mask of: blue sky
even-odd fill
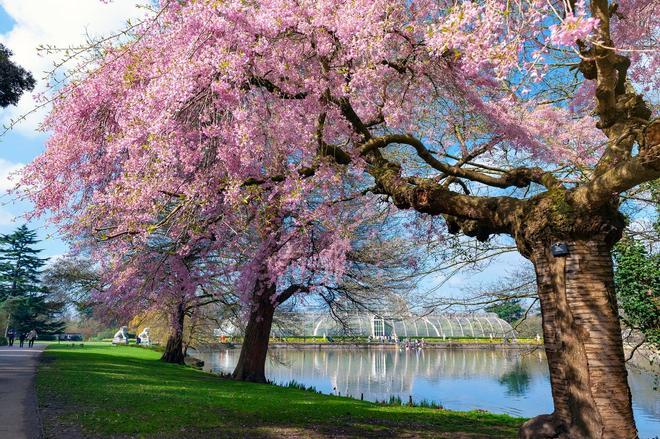
[[[122,28],[128,18],[141,16],[144,12],[135,7],[139,0],[115,0],[108,5],[96,0],[0,0],[0,42],[14,52],[14,60],[32,72],[38,84],[34,92],[44,91],[44,74],[58,57],[37,53],[38,45],[47,44],[62,47],[84,43],[87,35],[95,36],[104,35]],[[37,127],[46,112],[38,111],[0,138],[0,233],[10,232],[26,221],[20,216],[31,210],[27,203],[14,201],[5,191],[13,185],[8,176],[42,152],[48,135],[37,131]],[[57,256],[66,253],[68,247],[57,236],[56,230],[47,227],[45,219],[40,219],[27,224],[32,228],[36,229],[42,241],[45,256]],[[33,94],[27,93],[16,106],[0,111],[1,125],[7,125],[10,121],[34,108]]]
[[[31,135],[23,130],[13,130],[0,137],[0,188],[2,192],[0,199],[0,233],[9,233],[25,221],[20,216],[29,210],[30,205],[23,202],[17,202],[5,192],[12,184],[8,177],[14,171],[18,170],[24,164],[30,161],[43,150],[46,137],[45,134],[35,132]],[[61,240],[48,236],[53,233],[44,227],[44,221],[32,221],[29,226],[38,230],[39,237],[44,240],[43,247],[45,256],[52,256],[65,253],[67,247]],[[16,22],[7,12],[4,7],[0,7],[0,33],[3,37],[16,26]],[[15,114],[13,108],[1,112],[3,125],[7,124],[10,116]]]
[[[38,83],[36,91],[43,90],[45,73],[57,58],[37,53],[37,46],[47,44],[59,47],[84,43],[86,35],[105,35],[122,28],[128,19],[141,16],[144,12],[136,7],[137,0],[115,0],[107,5],[97,0],[0,0],[0,41],[14,52],[14,60],[32,72]],[[4,191],[13,185],[8,175],[30,161],[43,151],[48,134],[37,131],[38,123],[45,115],[45,111],[39,111],[0,138],[0,200],[0,233],[9,233],[25,221],[20,217],[31,209],[28,204],[15,202]],[[483,273],[464,272],[447,281],[440,291],[448,295],[459,295],[462,288],[467,284],[479,284],[495,278],[525,261],[518,254],[507,254],[491,263]],[[56,230],[48,227],[46,219],[39,219],[28,223],[29,227],[36,229],[40,238],[44,256],[55,257],[67,253],[67,245],[58,238]],[[29,93],[21,99],[18,105],[0,112],[2,125],[34,108],[32,97]],[[420,288],[423,292],[434,286],[440,279],[432,277],[423,281]]]

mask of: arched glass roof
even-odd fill
[[[515,336],[515,332],[509,323],[499,318],[494,313],[478,313],[464,314],[454,313],[419,316],[410,314],[404,317],[388,317],[364,311],[356,312],[334,318],[328,314],[308,312],[290,313],[279,313],[276,323],[273,327],[272,335],[279,337],[312,337],[335,336],[372,337],[388,336],[402,338],[416,337],[469,338],[498,338]]]

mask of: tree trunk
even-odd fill
[[[543,415],[525,422],[520,432],[520,438],[626,439],[638,438],[632,412],[631,395],[627,381],[621,333],[614,290],[611,246],[601,239],[569,241],[569,256],[552,256],[548,243],[533,246],[530,258],[534,263],[542,312],[546,354],[548,359],[555,411],[550,415]]]
[[[249,319],[244,336],[239,359],[235,369],[232,375],[233,379],[244,381],[249,381],[263,383],[267,382],[265,375],[265,365],[267,354],[270,334],[274,313],[276,306],[271,299],[275,292],[274,287],[265,290],[260,295],[256,296],[251,306],[250,311]]]
[[[9,328],[10,328],[11,321],[12,315],[10,314],[8,314],[5,331],[4,333],[4,337],[7,338]]]
[[[171,325],[171,332],[168,338],[165,350],[161,358],[161,360],[169,363],[184,364],[183,337],[184,322],[185,316],[184,303],[180,303],[176,308],[174,317]]]

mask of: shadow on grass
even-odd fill
[[[151,435],[161,437],[317,437],[514,437],[522,420],[506,416],[471,412],[454,412],[422,408],[394,407],[276,386],[232,381],[186,367],[160,362],[158,352],[125,347],[94,346],[69,348],[55,347],[46,351],[37,379],[40,404],[45,413],[45,425],[58,438],[59,425],[64,424],[98,437],[124,435]]]

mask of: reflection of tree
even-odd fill
[[[634,395],[634,402],[645,414],[652,418],[656,417],[660,417],[660,404],[658,401],[658,392],[660,389],[660,374],[650,371],[644,371],[631,366],[628,370],[628,379],[632,394]]]
[[[519,396],[528,393],[533,375],[547,380],[547,368],[542,351],[536,351],[534,356],[525,355],[519,350],[505,350],[501,351],[481,349],[450,350],[438,349],[410,350],[375,349],[321,349],[317,350],[293,349],[272,350],[277,352],[279,359],[268,363],[267,372],[268,378],[274,382],[287,383],[293,380],[306,385],[322,386],[326,383],[339,392],[357,397],[361,394],[368,400],[384,400],[395,394],[405,398],[418,392],[415,382],[436,386],[450,380],[478,380],[482,382],[498,382],[506,387],[506,395]],[[217,370],[230,371],[236,363],[239,351],[230,350],[218,355],[218,359],[208,358],[208,365]]]
[[[530,376],[526,368],[521,363],[517,362],[511,371],[507,372],[501,376],[498,380],[501,385],[505,385],[507,388],[507,394],[519,396],[526,393],[530,384]]]

